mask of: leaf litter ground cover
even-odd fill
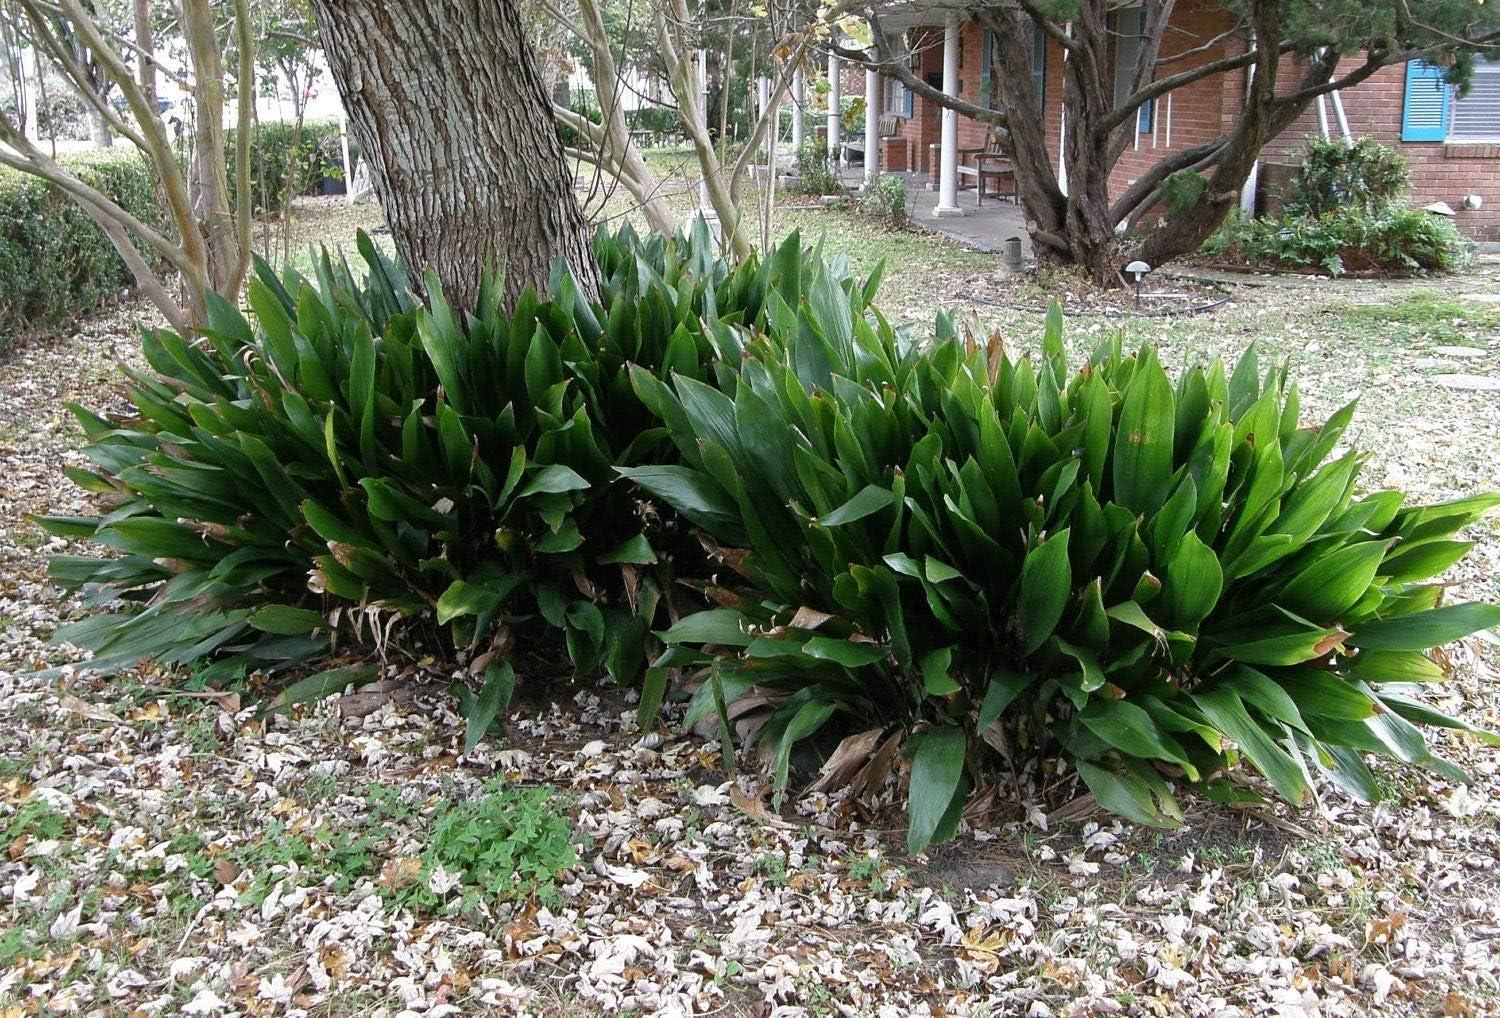
[[[578,689],[517,705],[504,736],[465,756],[442,673],[397,699],[347,697],[257,721],[255,707],[227,697],[173,695],[168,678],[150,673],[107,685],[82,674],[42,683],[29,674],[64,658],[44,641],[73,611],[44,582],[45,555],[67,547],[19,522],[24,512],[81,510],[83,494],[57,481],[77,442],[63,400],[109,404],[141,310],[123,307],[72,336],[30,346],[0,369],[0,454],[6,458],[0,516],[0,699],[8,721],[0,740],[0,1013],[169,1014],[747,1013],[964,1014],[1363,1012],[1489,1013],[1500,999],[1500,771],[1493,756],[1460,737],[1442,745],[1475,784],[1377,768],[1392,797],[1372,810],[1331,797],[1318,810],[1237,812],[1195,803],[1183,831],[1151,832],[1091,814],[1049,816],[1043,789],[1021,789],[1022,811],[915,860],[903,857],[900,811],[809,796],[774,814],[749,778],[728,779],[710,745],[667,722],[649,734],[633,728],[630,697]],[[1456,344],[1484,352],[1466,363],[1493,372],[1500,361],[1500,333],[1479,300],[1436,302],[1416,287],[1265,288],[1202,320],[1125,328],[1157,339],[1178,363],[1260,341],[1265,358],[1290,356],[1312,417],[1362,395],[1354,443],[1373,452],[1372,474],[1424,498],[1450,497],[1500,484],[1500,400],[1433,387],[1418,362]],[[1449,709],[1477,724],[1497,724],[1493,647],[1473,639],[1456,651]],[[914,311],[970,269],[964,254],[912,265],[886,299]],[[509,852],[544,860],[519,903],[470,876]],[[1494,599],[1500,541],[1486,523],[1454,595]],[[501,804],[524,821],[495,834],[480,818],[506,788],[521,798]],[[1072,319],[1067,335],[1083,350],[1120,324]],[[1020,345],[1040,334],[1039,324],[996,310]],[[1495,290],[1484,274],[1444,282],[1448,293]],[[548,837],[551,817],[572,831],[575,863]]]

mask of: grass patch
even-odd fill
[[[1337,306],[1329,309],[1336,315],[1340,326],[1367,334],[1378,331],[1383,338],[1419,339],[1426,338],[1448,345],[1474,345],[1475,332],[1500,330],[1500,310],[1450,297],[1433,290],[1423,289],[1410,292],[1395,303],[1366,304]]]

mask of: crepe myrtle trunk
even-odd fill
[[[586,296],[597,297],[598,279],[587,222],[573,194],[572,182],[534,54],[513,0],[313,0],[319,32],[354,135],[370,164],[372,180],[403,263],[416,272],[432,268],[447,297],[458,307],[474,308],[484,270],[503,264],[507,306],[529,285],[544,289],[556,258],[564,257]]]

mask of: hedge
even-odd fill
[[[134,283],[132,275],[101,230],[75,201],[36,177],[9,170],[0,170],[0,356],[7,354],[16,336],[54,326],[100,306],[109,296]],[[153,175],[136,154],[122,150],[65,156],[59,160],[66,168],[140,218],[151,222],[160,215]]]
[[[259,125],[253,129],[254,144],[250,165],[253,200],[257,212],[279,209],[290,191],[296,195],[317,194],[324,176],[343,177],[340,126],[335,122],[304,122],[299,137],[295,123],[272,122]],[[235,131],[227,131],[226,144],[232,153]],[[296,156],[298,179],[291,181],[294,149]]]
[[[98,308],[111,295],[134,284],[133,277],[102,232],[75,202],[36,177],[0,168],[0,357],[7,355],[17,336],[49,329]],[[121,146],[116,149],[62,156],[60,164],[146,222],[160,222],[162,213],[152,173],[134,150]],[[278,207],[289,186],[288,157],[296,133],[292,124],[273,123],[258,126],[255,133],[256,148],[251,155],[252,186],[257,212]],[[316,193],[323,177],[342,175],[339,126],[335,123],[306,123],[295,147],[304,162],[296,193]]]

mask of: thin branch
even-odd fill
[[[747,143],[733,166],[730,176],[731,193],[736,194],[746,173],[765,137],[771,121],[779,117],[780,105],[791,84],[796,68],[810,47],[811,39],[810,35],[803,35],[792,54],[783,64],[775,83],[769,93],[766,108],[762,110],[747,139]],[[770,169],[774,175],[774,166]]]
[[[1112,205],[1109,214],[1112,222],[1119,222],[1151,196],[1165,179],[1182,170],[1212,164],[1203,162],[1206,158],[1214,156],[1228,144],[1232,134],[1227,133],[1208,142],[1168,155],[1154,164],[1133,183]]]
[[[877,32],[874,36],[877,60],[871,60],[864,51],[854,50],[831,43],[825,44],[824,49],[857,66],[876,69],[895,77],[915,94],[980,122],[1003,129],[1007,127],[1006,111],[987,108],[955,95],[950,95],[930,85],[915,75],[906,64],[907,50],[895,51],[882,41],[883,36]],[[879,26],[879,20],[872,16],[869,20],[873,29]]]
[[[142,129],[150,159],[157,172],[174,221],[177,225],[183,254],[192,262],[192,270],[183,272],[190,286],[206,286],[206,253],[194,221],[187,187],[164,125],[119,55],[108,45],[97,24],[83,9],[78,0],[61,0],[64,12],[72,23],[82,43],[119,86],[123,97]]]
[[[1237,22],[1230,28],[1212,37],[1205,42],[1198,46],[1163,57],[1158,57],[1155,65],[1158,69],[1201,54],[1212,51],[1225,41],[1244,31],[1245,22],[1242,20]]]
[[[192,87],[188,76],[164,63],[140,43],[121,33],[101,25],[95,25],[102,36],[134,53],[141,59],[155,68],[187,90]],[[43,0],[20,0],[25,6],[33,6],[57,17],[70,18],[59,4]]]
[[[129,126],[97,91],[91,75],[27,0],[22,0],[22,8],[33,28],[33,41],[41,44],[69,79],[75,90],[100,116],[111,129],[134,144],[144,152],[147,146],[140,134]]]
[[[1082,48],[1081,43],[1057,26],[1050,16],[1044,12],[1031,0],[1017,0],[1019,6],[1043,32],[1067,52],[1079,52]]]
[[[237,118],[235,148],[235,176],[236,188],[235,229],[239,255],[234,272],[234,289],[238,290],[248,271],[252,257],[250,152],[255,84],[254,53],[255,44],[252,31],[248,0],[235,0],[235,36],[239,51],[237,90]],[[297,126],[300,133],[300,114]]]
[[[1225,57],[1158,79],[1136,90],[1098,123],[1097,128],[1102,134],[1125,122],[1143,105],[1170,92],[1212,75],[1244,68],[1259,59],[1260,47],[1254,47],[1243,53]],[[1289,43],[1279,47],[1282,54],[1293,52],[1295,47]]]
[[[1351,87],[1360,83],[1382,68],[1418,58],[1423,54],[1421,50],[1407,50],[1393,53],[1379,50],[1368,53],[1365,63],[1341,77],[1335,78],[1330,75],[1320,83],[1308,84],[1292,92],[1273,98],[1272,103],[1278,106],[1294,105],[1308,101],[1326,93]],[[1337,66],[1336,58],[1328,68],[1330,72]]]

